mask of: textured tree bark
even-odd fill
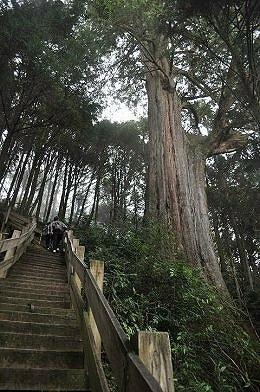
[[[9,155],[14,143],[13,137],[13,133],[9,131],[2,145],[0,155],[0,182],[1,182],[5,175],[6,169],[8,165]]]
[[[46,184],[47,177],[50,170],[51,164],[53,157],[49,154],[47,157],[47,159],[44,168],[44,174],[42,180],[41,178],[40,188],[37,197],[37,206],[35,216],[37,220],[40,218],[40,215],[43,203],[43,197]]]
[[[77,224],[79,224],[83,215],[85,209],[85,205],[89,194],[90,189],[94,180],[96,172],[94,169],[91,175],[89,183],[85,192],[84,198],[82,202],[82,206],[81,207],[80,212],[77,219]]]
[[[64,219],[64,214],[65,216],[64,209],[64,203],[67,186],[68,175],[69,165],[69,157],[67,154],[66,160],[64,172],[63,181],[62,192],[60,200],[58,215],[60,219]]]
[[[50,173],[51,177],[48,182],[47,185],[47,189],[45,191],[45,196],[44,194],[45,201],[45,205],[43,213],[43,220],[45,221],[49,205],[49,201],[51,196],[52,187],[53,183],[52,184],[51,178],[53,178],[54,172],[54,167],[56,166],[54,166],[50,169]]]
[[[69,163],[69,168],[67,182],[66,191],[64,197],[63,204],[63,208],[60,217],[65,220],[66,212],[68,204],[69,195],[72,188],[74,179],[73,178],[73,164],[71,163]]]
[[[38,162],[38,155],[35,155],[33,159],[32,163],[29,169],[28,168],[29,174],[24,192],[24,193],[21,200],[19,212],[24,213],[26,213],[27,207],[27,203],[34,176],[35,176],[35,172],[37,168]]]
[[[170,83],[170,79],[165,76],[171,74],[166,59],[156,60],[160,70],[154,70],[150,67],[147,79],[148,107],[148,122],[150,137],[148,196],[147,212],[149,217],[157,219],[172,226],[175,235],[178,248],[182,250],[184,255],[191,264],[202,267],[208,279],[225,292],[226,288],[214,249],[208,214],[206,197],[204,172],[206,155],[205,144],[191,143],[186,136],[181,124],[181,104],[174,88]]]
[[[239,303],[242,307],[242,300],[241,296],[242,292],[238,276],[236,263],[234,261],[234,257],[230,248],[229,248],[227,249],[226,250],[226,254],[227,260],[233,273],[233,278],[235,283],[237,298],[239,302]],[[230,243],[230,235],[227,228],[223,230],[223,241],[225,241],[228,243]]]
[[[97,213],[98,215],[99,199],[100,190],[101,178],[101,169],[100,169],[97,174],[97,177],[95,187],[94,197],[91,210],[88,219],[88,223],[90,224],[93,220],[93,218],[95,223],[96,223]]]
[[[56,188],[58,182],[60,170],[61,159],[59,158],[58,158],[56,166],[54,170],[54,178],[51,192],[50,197],[48,201],[48,208],[45,215],[45,221],[48,222],[49,220],[53,205],[54,196],[57,189]]]
[[[247,256],[243,234],[241,236],[239,228],[232,218],[231,219],[237,245],[238,252],[240,260],[240,264],[242,272],[242,275],[244,283],[244,290],[249,286],[251,290],[254,290],[254,286],[253,282],[252,273],[250,268],[249,261]]]
[[[71,201],[70,211],[69,220],[69,224],[70,226],[72,222],[74,217],[75,203],[76,203],[77,191],[79,175],[79,171],[76,166],[74,170],[74,178],[73,193]]]
[[[38,156],[37,155],[36,161],[36,165],[33,170],[33,176],[32,180],[29,194],[22,207],[23,208],[23,212],[26,214],[30,213],[30,210],[33,204],[34,197],[36,193],[37,189],[37,186],[40,174],[41,167],[43,156],[43,152],[42,150]]]
[[[15,172],[12,179],[11,183],[8,190],[7,196],[7,200],[9,200],[12,193],[15,187],[16,182],[19,177],[23,166],[25,154],[21,154],[19,161],[16,167]]]

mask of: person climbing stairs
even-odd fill
[[[87,376],[84,367],[84,360],[81,337],[74,311],[71,307],[70,298],[64,259],[61,254],[52,254],[42,247],[33,244],[17,263],[10,269],[6,279],[0,279],[0,390],[81,391],[87,391]]]

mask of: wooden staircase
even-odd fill
[[[88,391],[84,365],[82,343],[76,320],[76,316],[70,305],[70,298],[64,259],[61,255],[52,253],[41,247],[33,244],[22,257],[10,270],[6,279],[0,279],[0,390],[70,391]]]

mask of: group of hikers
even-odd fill
[[[63,234],[67,229],[67,226],[60,220],[59,220],[58,216],[55,216],[53,220],[53,221],[48,222],[43,229],[42,234],[42,235],[45,239],[46,246],[48,250],[50,250],[55,253],[55,252],[59,251],[59,247],[60,247]]]

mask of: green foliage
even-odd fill
[[[208,189],[207,189],[209,208],[213,223],[216,237],[216,241],[221,261],[222,270],[226,283],[231,294],[246,312],[250,311],[250,316],[259,334],[259,303],[258,301],[260,288],[259,281],[259,239],[258,235],[259,221],[259,193],[258,189],[259,185],[258,171],[259,161],[259,139],[256,137],[251,139],[246,150],[239,151],[232,155],[215,157],[208,165],[207,170]],[[249,272],[246,267],[246,262],[250,267]],[[235,285],[234,273],[236,276],[237,284]],[[251,284],[249,278],[249,273],[252,279]]]
[[[171,339],[176,391],[217,391],[221,392],[236,391],[257,391],[256,380],[256,364],[258,359],[249,336],[242,327],[242,322],[239,312],[228,303],[222,300],[214,288],[210,287],[203,278],[200,270],[195,270],[181,260],[173,259],[161,244],[166,237],[169,245],[174,246],[174,239],[170,237],[166,229],[159,224],[152,227],[144,227],[137,233],[128,228],[100,227],[90,227],[86,233],[83,228],[79,229],[77,234],[88,248],[90,258],[99,258],[105,260],[105,294],[129,337],[137,330],[152,330],[169,331]]]
[[[154,25],[156,20],[163,10],[163,6],[159,1],[137,0],[124,1],[118,0],[93,0],[93,7],[99,16],[105,19],[110,19],[114,26],[120,27],[124,29],[127,25],[130,31],[130,25],[136,29],[137,25],[141,28],[147,28],[150,24]],[[137,24],[140,20],[142,25]]]

